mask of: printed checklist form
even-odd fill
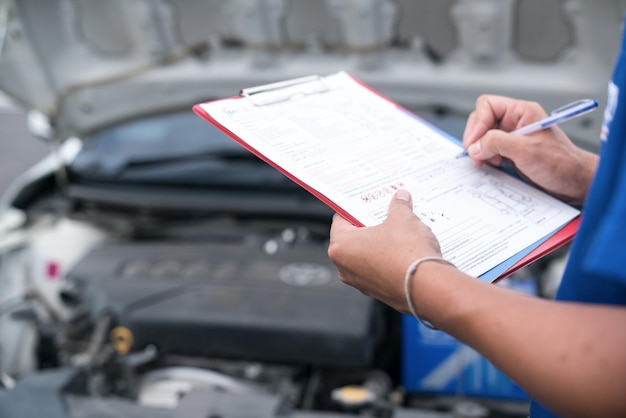
[[[498,169],[488,166],[476,168],[470,158],[455,158],[462,150],[458,141],[344,72],[328,76],[304,78],[242,91],[241,96],[197,104],[194,111],[357,225],[375,226],[385,220],[390,199],[398,189],[407,189],[413,197],[414,211],[431,229],[440,242],[443,256],[468,274],[490,281],[511,273],[513,267],[547,241],[558,239],[559,245],[571,239],[574,231],[564,236],[557,232],[579,216],[579,211],[550,196],[544,192]]]

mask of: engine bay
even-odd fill
[[[47,315],[37,294],[9,310],[6,319],[25,328],[10,335],[21,337],[27,328],[35,330],[34,369],[15,382],[5,373],[0,388],[0,417],[39,417],[44,407],[50,417],[280,417],[331,417],[335,416],[412,417],[464,416],[477,408],[487,416],[518,417],[526,413],[526,402],[484,399],[475,401],[453,396],[418,396],[406,392],[402,384],[402,342],[406,335],[401,314],[342,283],[327,256],[327,218],[314,222],[233,219],[223,220],[190,217],[186,222],[164,216],[144,216],[142,222],[129,215],[125,227],[117,214],[117,229],[107,222],[109,211],[78,205],[70,221],[85,228],[84,216],[108,232],[79,256],[53,290],[62,306],[63,315]],[[76,237],[55,232],[56,245],[74,241]],[[18,351],[29,349],[23,340],[4,347]]]
[[[0,395],[0,417],[40,416],[40,405],[58,412],[50,417],[168,416],[298,416],[302,412],[336,413],[397,410],[399,403],[389,401],[391,394],[398,390],[400,351],[400,314],[340,282],[335,268],[326,255],[327,239],[319,231],[326,218],[320,224],[270,221],[250,223],[234,220],[221,222],[229,237],[220,232],[215,219],[207,223],[202,217],[166,222],[162,216],[163,228],[155,228],[154,218],[144,230],[134,218],[127,222],[133,229],[118,226],[117,233],[106,221],[108,212],[83,208],[74,212],[71,222],[82,224],[83,211],[90,211],[88,218],[108,228],[106,238],[98,240],[69,267],[54,291],[62,306],[63,315],[47,315],[38,295],[9,311],[8,321],[35,329],[35,370],[15,381],[5,374]],[[36,409],[19,394],[29,398],[35,393],[43,394]],[[57,233],[61,244],[69,238]]]

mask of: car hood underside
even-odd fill
[[[0,88],[27,109],[36,109],[49,118],[58,139],[84,135],[124,120],[189,107],[198,102],[236,95],[243,88],[314,74],[328,74],[343,70],[350,73],[412,110],[431,106],[467,115],[479,94],[489,92],[527,97],[554,108],[582,96],[603,98],[618,41],[615,36],[621,25],[614,1],[583,2],[573,11],[560,6],[560,1],[503,2],[499,1],[345,0],[208,0],[204,1],[112,0],[0,0]],[[578,135],[596,141],[601,115],[597,111],[589,125],[577,127]],[[538,25],[538,18],[550,23]]]

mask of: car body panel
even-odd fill
[[[468,0],[434,2],[411,0],[332,0],[313,2],[299,0],[165,1],[142,0],[101,2],[86,0],[3,0],[0,4],[9,10],[0,64],[0,87],[29,109],[38,109],[51,119],[58,138],[81,136],[125,119],[183,107],[205,100],[236,95],[242,88],[308,75],[347,71],[413,110],[432,106],[467,115],[479,94],[489,92],[536,100],[549,109],[585,96],[602,99],[619,39],[623,4],[615,0],[586,1],[515,1]],[[597,111],[583,124],[575,125],[576,138],[591,147],[596,145],[601,115]]]

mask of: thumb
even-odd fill
[[[408,214],[413,215],[413,205],[412,198],[409,192],[402,189],[397,191],[391,200],[389,205],[388,212],[388,218],[397,216],[403,214]]]
[[[480,160],[488,160],[497,157],[511,158],[515,154],[518,147],[518,141],[515,140],[515,137],[503,131],[497,130],[491,130],[480,139],[468,147],[468,153],[473,159]]]

